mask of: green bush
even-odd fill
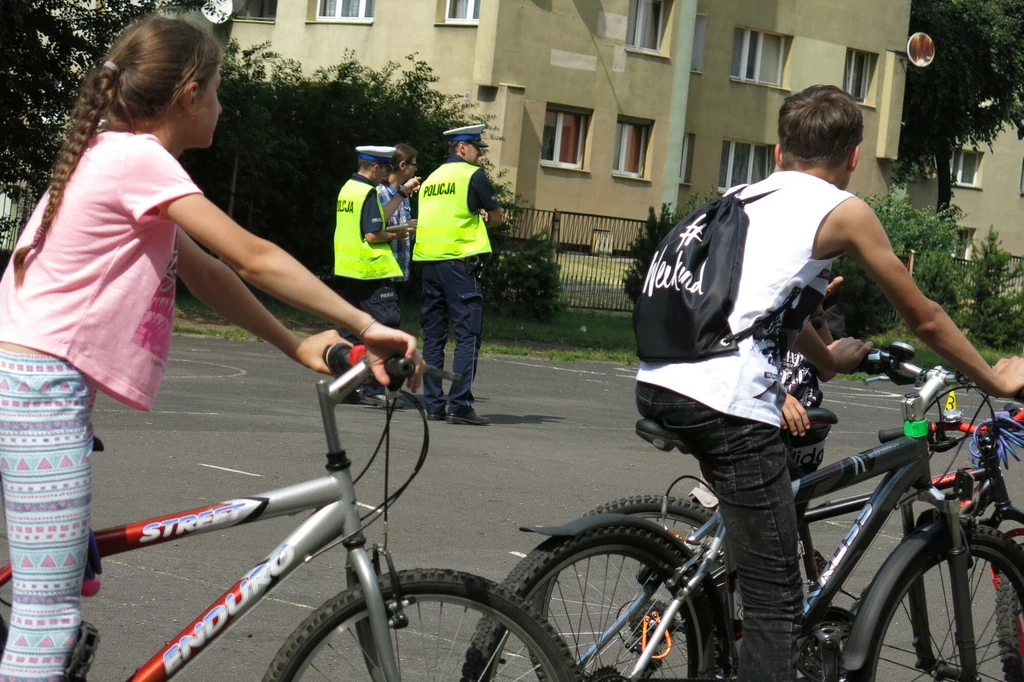
[[[549,321],[566,306],[559,300],[561,285],[558,265],[547,233],[541,233],[523,241],[518,248],[497,251],[484,271],[481,283],[488,305],[504,313],[521,313],[542,321]]]
[[[905,258],[911,249],[915,251],[914,277],[924,294],[940,303],[953,317],[957,315],[962,294],[962,277],[955,269],[953,255],[958,246],[959,234],[958,221],[963,214],[955,207],[937,213],[931,209],[916,209],[906,197],[889,194],[880,196],[869,196],[865,200],[875,212],[886,232],[895,253]],[[848,334],[860,337],[867,337],[891,329],[900,318],[878,287],[852,258],[845,256],[835,260],[834,271],[845,278],[842,287]]]

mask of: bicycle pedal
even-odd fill
[[[86,682],[86,676],[95,658],[100,639],[98,629],[91,624],[83,621],[80,626],[77,642],[73,649],[68,663],[65,669],[65,677],[68,682]]]

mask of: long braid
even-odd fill
[[[17,250],[13,255],[13,259],[16,286],[20,286],[24,278],[25,262],[30,252],[41,248],[48,232],[61,206],[67,184],[89,143],[95,134],[101,120],[105,116],[118,92],[118,71],[103,65],[93,72],[87,80],[73,111],[69,133],[63,144],[51,176],[48,202],[39,226],[30,245]]]

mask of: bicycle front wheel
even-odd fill
[[[446,570],[423,569],[398,572],[398,586],[408,625],[389,628],[402,682],[463,682],[471,680],[511,681],[579,682],[581,678],[563,642],[538,615],[500,586],[477,576]],[[295,630],[279,651],[263,679],[267,682],[380,681],[385,679],[367,637],[369,616],[363,591],[357,587],[341,593],[323,604]],[[473,639],[478,629],[500,627],[508,634],[500,641],[485,647]],[[387,574],[379,579],[385,602],[391,604],[396,591]]]
[[[958,647],[954,619],[952,590],[944,551],[921,554],[895,583],[901,588],[893,592],[886,601],[882,623],[866,668],[849,674],[850,682],[922,680],[937,676],[941,679],[951,679],[961,668],[962,651]],[[1024,588],[1024,551],[1002,533],[986,527],[977,527],[969,532],[968,541],[972,561],[968,574],[977,666],[977,679],[1016,682],[1024,681],[1024,671],[1019,654],[1019,629],[1008,628],[1005,615],[1008,603],[1018,603]]]

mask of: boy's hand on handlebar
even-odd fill
[[[796,398],[787,393],[784,406],[782,408],[781,428],[789,430],[792,435],[797,436],[804,436],[810,427],[810,423],[806,411],[800,402]]]
[[[362,340],[365,345],[370,366],[377,381],[386,386],[391,382],[384,368],[384,361],[392,356],[397,355],[411,359],[416,363],[416,373],[406,381],[408,390],[415,392],[419,388],[425,367],[422,357],[417,350],[416,339],[407,333],[386,326],[380,323],[376,323],[367,328],[363,334]]]
[[[837,373],[849,373],[854,372],[873,347],[872,342],[864,342],[851,337],[847,337],[833,342],[828,346],[834,360]]]
[[[1024,359],[1017,357],[999,359],[993,368],[997,375],[999,383],[999,391],[998,395],[1002,397],[1017,397],[1024,388]]]
[[[295,350],[294,359],[303,365],[318,372],[330,375],[331,371],[324,359],[324,354],[327,348],[336,344],[351,345],[340,336],[336,330],[331,329],[303,339]]]

